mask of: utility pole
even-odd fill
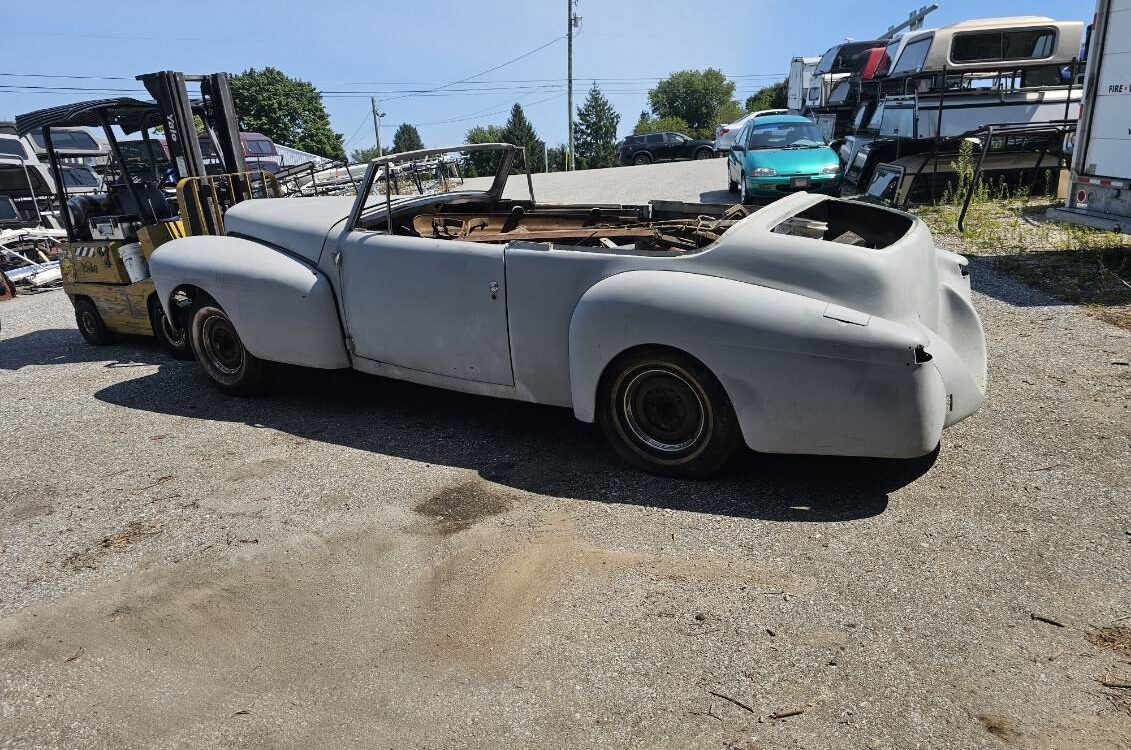
[[[371,108],[373,119],[376,142],[378,153],[378,155],[382,155],[381,149],[380,126],[380,120],[384,115],[385,113],[379,112],[377,106],[377,102],[375,97],[371,97]]]
[[[574,120],[573,97],[573,36],[574,30],[579,24],[581,18],[574,16],[574,5],[577,0],[567,0],[567,97],[568,119],[568,142],[565,169],[569,171],[574,169]]]

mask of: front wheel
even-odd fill
[[[741,203],[749,205],[753,203],[753,200],[748,191],[747,180],[745,174],[740,174],[740,179],[738,185]]]
[[[154,336],[165,350],[176,359],[189,360],[194,358],[188,332],[185,328],[178,329],[172,325],[156,297],[150,297],[148,305],[149,316]],[[173,304],[178,304],[176,299]]]
[[[203,298],[195,304],[191,313],[189,327],[193,351],[199,364],[215,385],[226,392],[242,395],[253,395],[261,392],[265,384],[266,363],[250,353],[243,344],[232,322],[223,309],[211,299]]]
[[[695,160],[701,160],[710,159],[714,157],[714,153],[710,150],[706,149],[701,149],[694,154]]]
[[[739,440],[739,428],[733,408],[722,386],[708,369],[692,357],[672,350],[646,348],[623,354],[608,367],[601,383],[597,415],[602,430],[615,451],[628,462],[650,473],[682,478],[705,478],[720,470],[735,453]]]

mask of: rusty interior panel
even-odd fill
[[[670,252],[688,252],[704,247],[718,240],[724,232],[748,214],[741,206],[727,211],[720,216],[694,215],[643,219],[640,207],[611,208],[578,206],[541,209],[515,205],[508,211],[498,211],[499,206],[468,205],[450,205],[404,217],[398,222],[398,233],[422,237],[489,243],[504,243],[516,240],[580,247]]]

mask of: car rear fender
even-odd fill
[[[853,444],[834,444],[836,432],[829,426],[839,426],[846,440],[861,439],[860,447],[877,455],[895,454],[909,444],[908,455],[919,455],[933,448],[942,425],[945,399],[932,391],[921,404],[916,378],[941,383],[924,350],[929,337],[904,325],[796,294],[718,277],[670,271],[628,271],[604,279],[584,293],[571,318],[569,338],[571,401],[576,416],[583,421],[594,421],[599,383],[606,368],[617,355],[638,346],[668,346],[696,357],[716,375],[734,405],[748,446],[762,451],[854,453]],[[908,397],[907,414],[898,413],[901,390]],[[902,443],[893,448],[880,444],[889,437]],[[857,422],[873,423],[864,436]],[[914,376],[912,370],[930,368],[929,375]]]
[[[257,357],[270,361],[324,369],[345,368],[350,364],[344,343],[344,336],[331,283],[325,276],[309,265],[272,247],[245,239],[222,236],[202,236],[174,240],[161,245],[152,255],[150,267],[160,300],[168,315],[173,292],[188,287],[199,289],[215,299],[230,317],[246,348]]]

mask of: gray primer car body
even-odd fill
[[[177,290],[190,286],[207,292],[228,312],[247,350],[262,359],[318,368],[345,368],[459,391],[568,407],[583,421],[592,422],[601,374],[616,355],[639,345],[666,345],[693,355],[717,376],[734,407],[746,445],[758,451],[907,458],[926,454],[937,446],[942,429],[975,412],[985,397],[986,359],[983,329],[971,302],[965,258],[936,248],[926,224],[909,215],[873,206],[844,204],[907,228],[883,248],[866,248],[773,231],[784,222],[831,199],[802,193],[780,200],[739,221],[709,247],[684,254],[650,255],[518,241],[500,244],[395,235],[351,225],[363,211],[351,198],[300,198],[244,201],[226,212],[227,237],[190,237],[163,244],[153,255],[150,269],[165,305]],[[394,213],[454,198],[449,194],[397,203]]]

